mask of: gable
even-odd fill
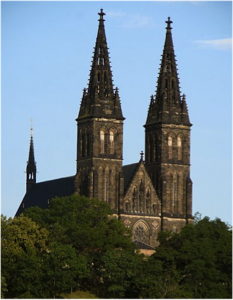
[[[124,195],[124,210],[129,212],[138,213],[142,213],[142,212],[146,213],[159,214],[161,207],[160,201],[158,197],[149,175],[148,174],[143,161],[141,160],[139,163],[128,166],[128,178],[125,178],[129,181],[125,185],[126,187]],[[136,199],[136,201],[133,200]]]

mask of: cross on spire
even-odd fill
[[[103,17],[105,14],[103,11],[102,7],[100,10],[100,14],[99,12],[98,14],[100,17],[99,21],[102,21],[100,20],[105,21],[103,18]]]
[[[170,18],[169,16],[167,22],[166,20],[167,25],[166,29],[172,29],[172,27],[170,26],[172,22],[173,23],[170,19]]]
[[[144,152],[142,150],[140,153],[141,158],[139,159],[143,160]]]

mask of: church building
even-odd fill
[[[109,204],[113,212],[132,232],[133,240],[145,246],[155,247],[158,245],[157,238],[158,232],[165,230],[177,232],[186,224],[192,222],[192,182],[190,178],[190,132],[191,128],[185,95],[180,95],[179,81],[172,37],[172,22],[169,17],[166,23],[166,35],[157,84],[157,92],[148,99],[149,107],[147,118],[145,122],[145,159],[142,151],[140,161],[133,164],[123,166],[123,130],[124,120],[118,88],[114,88],[105,31],[104,18],[105,14],[101,8],[99,15],[99,24],[90,74],[88,87],[84,88],[77,120],[77,158],[76,175],[43,182],[36,183],[36,165],[34,156],[33,135],[31,134],[29,157],[26,170],[26,193],[16,213],[16,217],[27,208],[32,206],[47,207],[52,198],[68,196],[78,194],[104,201]]]

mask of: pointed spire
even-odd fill
[[[113,86],[113,82],[109,56],[105,31],[104,21],[104,15],[105,15],[102,8],[99,13],[99,23],[96,41],[90,74],[88,88],[85,97],[85,101],[82,100],[78,119],[89,116],[102,117],[112,118],[113,117],[124,119],[122,115],[121,109],[119,106],[118,108],[114,106],[115,102],[115,95]],[[84,101],[85,103],[85,109],[84,106]]]
[[[157,84],[157,89],[155,99],[155,104],[152,112],[151,107],[149,110],[146,124],[161,122],[179,124],[181,124],[185,121],[189,126],[191,122],[187,121],[187,118],[182,118],[182,100],[180,94],[179,79],[178,75],[172,36],[172,29],[171,24],[173,23],[169,16],[166,22],[166,34],[163,52],[160,67],[158,79]]]
[[[26,182],[26,190],[29,191],[29,190],[36,182],[36,164],[34,154],[33,134],[33,127],[31,123],[31,134],[29,152],[29,156],[26,169],[26,175],[27,173]],[[32,118],[31,121],[32,123]]]

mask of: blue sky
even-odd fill
[[[232,87],[232,3],[228,1],[190,2],[136,1],[52,2],[22,2],[1,2],[1,155],[2,182],[1,197],[1,209],[3,214],[9,217],[14,215],[25,193],[26,187],[25,172],[29,149],[31,118],[33,118],[35,155],[38,170],[37,181],[44,181],[76,174],[76,153],[77,131],[75,119],[78,114],[83,87],[87,87],[89,73],[98,25],[98,13],[101,7],[105,12],[105,26],[111,61],[114,83],[119,89],[124,117],[124,164],[136,163],[140,158],[139,152],[144,149],[144,128],[151,94],[155,94],[159,65],[164,43],[167,16],[171,16],[173,39],[178,67],[181,93],[185,93],[191,121],[193,125],[191,133],[191,177],[193,181],[193,213],[199,211],[203,216],[218,217],[232,225],[231,158],[232,146],[231,137]]]

